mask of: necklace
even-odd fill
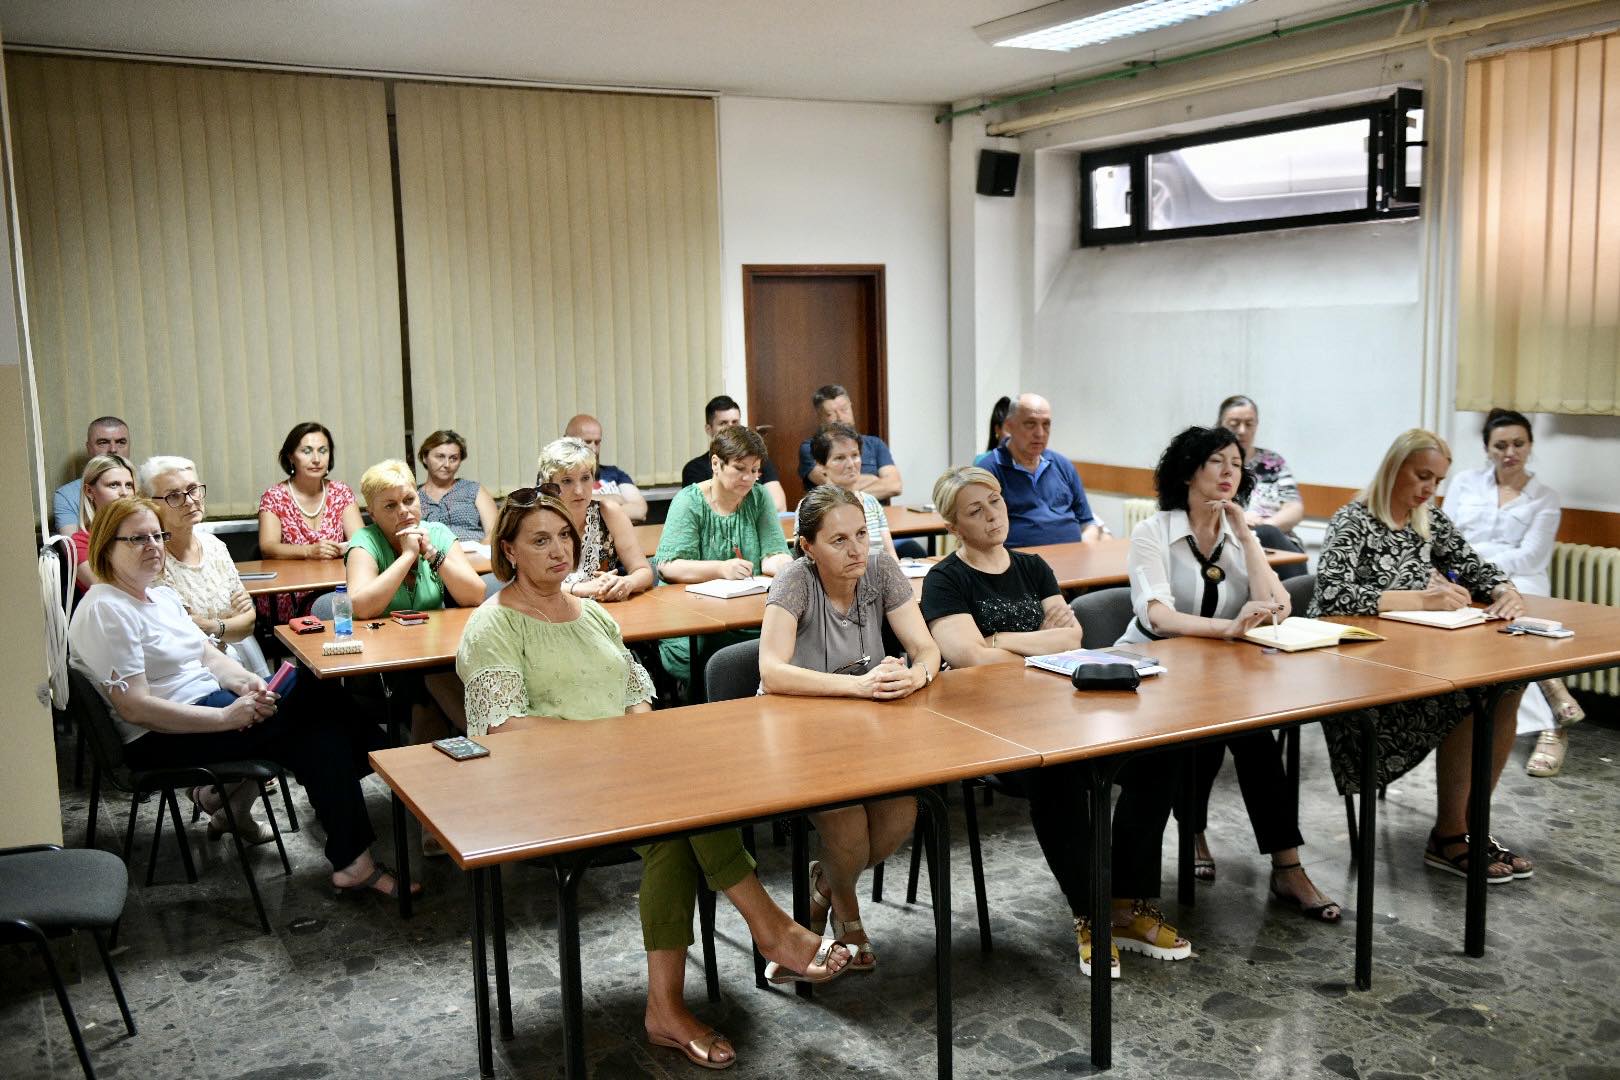
[[[316,507],[313,512],[304,509],[297,490],[289,479],[285,482],[289,493],[295,505],[303,517],[310,521],[318,521],[324,513],[327,491],[327,487],[324,481],[322,482],[321,493]]]

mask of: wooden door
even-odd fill
[[[856,427],[887,441],[886,370],[886,333],[883,265],[746,265],[742,267],[749,423],[763,432],[770,457],[780,471],[790,510],[804,493],[798,474],[799,444],[814,434],[817,422],[810,400],[817,387],[840,383],[850,392]]]

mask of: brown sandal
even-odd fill
[[[333,885],[333,894],[335,899],[339,899],[361,895],[367,892],[374,892],[386,898],[397,899],[399,895],[399,877],[386,863],[376,862],[371,874],[362,881],[349,885]],[[385,876],[392,876],[392,883],[389,889],[377,888],[378,883]],[[413,897],[420,895],[422,887],[418,881],[411,885]]]
[[[671,1037],[648,1032],[647,1038],[650,1045],[670,1048],[682,1053],[691,1063],[703,1068],[717,1071],[727,1069],[737,1062],[735,1051],[730,1045],[728,1037],[716,1030],[711,1030],[701,1037],[682,1043]],[[732,1056],[722,1061],[713,1060],[714,1050],[722,1043]]]

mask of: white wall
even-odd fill
[[[886,268],[889,442],[906,485],[903,501],[926,501],[931,482],[947,464],[947,134],[928,108],[723,97],[719,100],[724,357],[725,391],[746,403],[746,366],[740,266],[755,263],[883,263]],[[806,401],[804,421],[807,430],[813,421]]]

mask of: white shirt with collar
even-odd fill
[[[1460,471],[1452,475],[1442,509],[1477,554],[1509,575],[1522,595],[1550,595],[1550,562],[1561,517],[1560,496],[1532,475],[1520,495],[1505,505],[1499,505],[1500,490],[1496,480],[1494,466],[1487,464],[1484,468]]]
[[[1203,568],[1186,541],[1192,534],[1189,516],[1185,510],[1161,511],[1137,525],[1131,536],[1127,568],[1135,618],[1116,644],[1133,644],[1153,640],[1143,630],[1169,637],[1153,627],[1148,612],[1150,602],[1157,600],[1184,614],[1201,615],[1206,578]],[[1223,513],[1221,520],[1221,536],[1224,541],[1217,563],[1225,575],[1217,587],[1218,598],[1213,618],[1232,618],[1249,600],[1249,582],[1243,545]]]

